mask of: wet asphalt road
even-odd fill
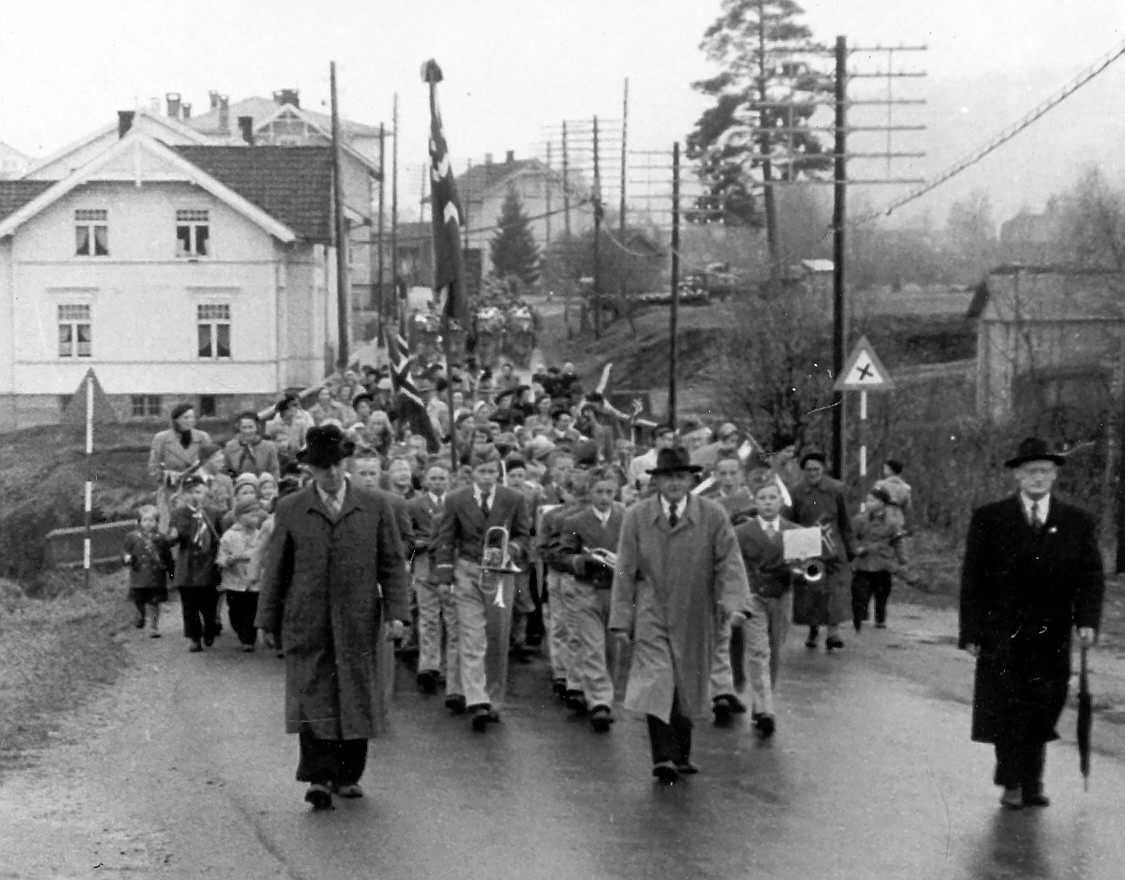
[[[786,649],[776,738],[763,744],[743,721],[728,729],[698,725],[693,758],[701,774],[671,788],[652,782],[644,720],[622,715],[610,734],[598,735],[549,696],[545,661],[513,667],[512,696],[501,723],[481,735],[443,709],[441,697],[416,694],[408,671],[401,669],[390,734],[372,742],[363,801],[338,801],[334,812],[309,813],[302,802],[303,787],[293,780],[297,742],[282,733],[282,663],[271,656],[238,654],[226,635],[213,653],[189,656],[165,640],[175,672],[175,714],[191,735],[196,760],[208,767],[243,824],[218,846],[238,846],[236,831],[284,864],[293,878],[635,878],[668,877],[855,878],[1120,878],[1124,876],[1125,767],[1109,757],[1096,757],[1093,789],[1083,793],[1072,743],[1049,746],[1046,787],[1054,802],[1049,809],[1007,813],[998,808],[990,748],[968,742],[968,707],[947,686],[951,666],[965,696],[972,666],[948,645],[917,646],[935,667],[934,687],[894,674],[893,631],[864,633],[838,656],[806,650],[796,632]]]

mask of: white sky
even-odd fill
[[[9,0],[0,23],[0,139],[32,155],[43,155],[114,119],[116,110],[177,90],[202,113],[211,88],[238,98],[296,85],[307,108],[327,109],[329,59],[337,60],[342,113],[361,122],[390,121],[392,94],[399,93],[402,136],[400,162],[405,171],[425,160],[426,92],[418,74],[421,61],[434,56],[445,70],[442,103],[454,165],[513,149],[521,156],[543,141],[545,129],[564,119],[620,118],[622,81],[630,77],[630,145],[638,149],[664,149],[684,137],[705,104],[688,84],[713,72],[697,48],[703,30],[719,12],[719,0],[195,0],[181,4],[151,0],[42,0],[30,3]],[[844,33],[853,45],[926,43],[930,48],[919,61],[930,77],[901,91],[931,101],[924,113],[929,130],[912,144],[929,153],[919,172],[935,173],[1062,86],[1071,76],[1125,39],[1125,3],[1118,0],[805,0],[805,21],[825,43]],[[1025,204],[1037,208],[1046,192],[1064,187],[1084,161],[1101,161],[1113,175],[1125,170],[1117,156],[1125,142],[1119,95],[1125,94],[1125,58],[994,158],[926,199],[920,206],[942,220],[949,200],[977,186],[991,187],[1000,217]],[[892,194],[882,187],[866,198],[877,205]]]

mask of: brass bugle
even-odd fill
[[[822,580],[825,574],[825,570],[823,562],[818,559],[808,559],[799,561],[792,564],[790,568],[790,572],[792,576],[801,578],[807,583],[814,584]]]
[[[501,608],[505,608],[502,575],[519,573],[519,569],[511,563],[509,551],[509,530],[503,526],[492,526],[486,531],[481,560],[478,587],[484,589],[489,575],[496,576],[496,591],[493,605]]]

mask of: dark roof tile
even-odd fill
[[[0,219],[6,218],[17,211],[56,183],[56,181],[28,180],[0,180]]]
[[[172,147],[188,161],[292,229],[300,239],[320,243],[330,243],[332,239],[332,213],[331,209],[332,179],[331,152],[328,147],[232,146],[191,146]]]

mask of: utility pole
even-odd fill
[[[335,61],[330,61],[331,120],[334,220],[336,251],[338,331],[337,366],[341,372],[347,369],[349,361],[349,320],[350,306],[348,268],[349,244],[344,216],[341,164],[341,142],[337,95],[336,70]]]
[[[564,233],[568,259],[575,249],[571,234],[569,171],[568,142],[567,124],[564,120],[562,126],[562,171],[564,215]],[[572,337],[569,321],[569,307],[571,282],[569,278],[564,287],[564,320],[567,330],[567,338],[569,341]]]
[[[621,246],[625,246],[627,208],[626,204],[627,174],[627,138],[629,91],[629,81],[627,76],[624,81],[621,156],[620,182],[619,219],[619,235]],[[626,295],[626,280],[625,273],[621,272],[620,293],[623,303]]]
[[[679,267],[680,223],[680,145],[678,141],[673,144],[672,187],[671,271],[671,300],[669,320],[669,335],[670,343],[669,366],[668,423],[675,429],[677,410],[677,384],[676,380],[678,345]]]
[[[398,276],[399,272],[397,240],[398,204],[398,155],[399,139],[398,96],[396,92],[393,97],[393,114],[392,118],[393,140],[392,148],[391,227],[391,277],[392,283],[391,316],[398,322],[399,305],[398,300]]]
[[[384,327],[385,323],[385,184],[386,173],[385,152],[385,126],[380,122],[379,135],[379,168],[380,172],[378,194],[378,214],[377,237],[378,243],[377,266],[377,279],[378,329],[376,341],[377,347],[383,347],[385,343]]]
[[[545,245],[540,267],[541,277],[546,274],[546,268],[550,252],[552,227],[552,186],[553,182],[552,159],[552,145],[548,141],[546,156],[547,173],[544,178],[545,184]]]
[[[469,242],[470,205],[471,201],[469,185],[471,181],[472,162],[469,160],[466,167],[465,186],[463,194],[461,194],[463,222],[463,250],[466,254],[469,249]]]
[[[601,333],[601,289],[600,266],[600,235],[602,220],[602,203],[600,177],[598,117],[593,116],[593,189],[594,211],[593,270],[594,333],[596,339],[600,339]]]
[[[843,372],[847,331],[846,307],[845,239],[847,174],[847,45],[846,36],[837,36],[835,51],[835,131],[833,235],[833,374],[837,378]],[[832,474],[838,480],[844,478],[844,449],[846,425],[844,395],[842,391],[834,391],[832,400],[833,412],[833,441]]]

